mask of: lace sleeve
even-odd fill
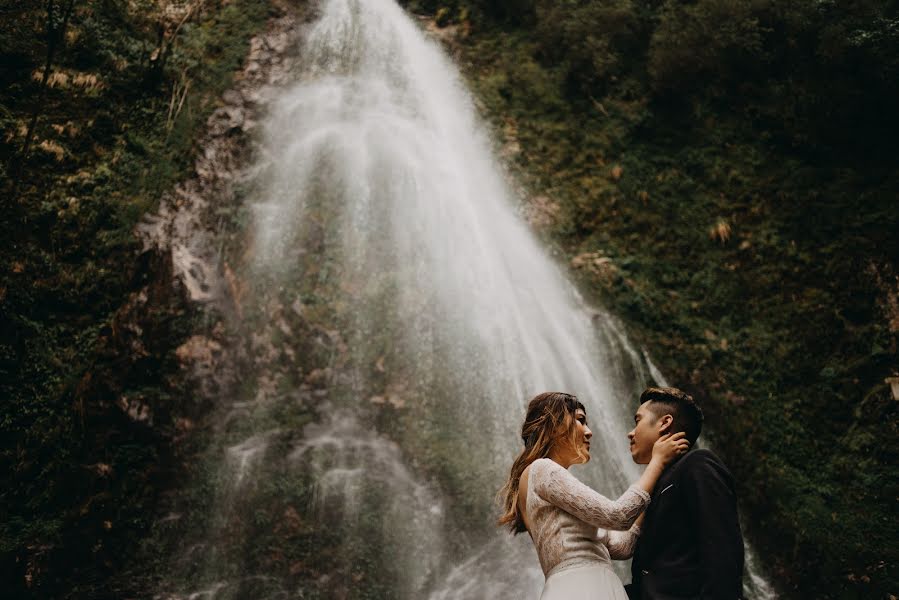
[[[598,538],[608,549],[611,559],[616,560],[625,560],[631,558],[634,554],[636,543],[641,532],[640,527],[635,524],[627,531],[612,531],[600,529],[598,533]]]
[[[560,508],[579,519],[598,528],[618,530],[626,530],[631,527],[641,513],[649,503],[650,495],[636,486],[632,486],[617,500],[610,500],[579,481],[565,469],[550,459],[541,459],[533,463],[530,474],[534,491],[546,501]]]

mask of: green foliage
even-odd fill
[[[207,4],[178,31],[159,2],[76,1],[66,32],[53,58],[48,87],[40,88],[40,77],[47,54],[47,2],[26,2],[4,8],[4,27],[0,35],[0,159],[4,205],[0,234],[6,242],[0,252],[0,459],[0,569],[3,589],[11,596],[86,594],[127,557],[125,550],[145,529],[162,484],[176,465],[169,453],[174,417],[196,409],[167,378],[177,367],[172,351],[190,328],[191,317],[170,292],[163,292],[143,311],[123,306],[132,294],[159,277],[167,283],[171,272],[162,258],[139,254],[132,227],[187,170],[197,132],[247,50],[248,37],[260,27],[269,10],[262,0]],[[130,419],[118,403],[122,397],[137,399],[154,408],[154,427]],[[128,320],[138,319],[145,356],[129,345]],[[23,156],[24,132],[34,115],[37,123],[30,152]],[[190,88],[180,112],[169,111],[173,94]],[[153,57],[163,38],[169,46],[168,60],[162,66]],[[49,18],[59,19],[61,2]]]
[[[648,54],[647,66],[654,88],[681,93],[723,79],[744,77],[747,70],[764,61],[762,30],[753,9],[760,3],[755,0],[699,0],[694,3],[685,4],[677,0],[667,0],[658,15],[659,25],[652,34]]]
[[[533,24],[535,19],[537,0],[475,0],[469,3],[475,11],[482,13],[506,23],[517,24]]]
[[[568,2],[539,4],[534,27],[478,22],[463,46],[466,71],[500,138],[512,130],[521,149],[509,166],[537,194],[544,194],[559,205],[553,224],[542,232],[568,257],[592,251],[612,259],[609,272],[577,272],[586,291],[624,317],[672,382],[691,391],[707,409],[711,442],[739,476],[745,529],[785,597],[848,598],[887,597],[899,582],[895,501],[899,480],[893,467],[899,454],[899,409],[882,381],[896,370],[899,336],[894,298],[899,292],[899,219],[894,200],[899,188],[891,142],[899,132],[899,122],[883,102],[897,96],[894,82],[881,75],[895,69],[895,7],[876,3],[698,2],[685,3]]]
[[[544,0],[537,4],[537,24],[536,29],[539,56],[547,63],[559,66],[564,70],[567,83],[576,92],[603,93],[607,86],[616,82],[628,67],[627,56],[640,51],[644,27],[632,0],[606,0],[600,1],[570,0],[563,2]]]

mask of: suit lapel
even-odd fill
[[[656,515],[658,511],[661,490],[668,484],[667,481],[670,475],[670,471],[666,471],[660,478],[652,493],[650,503],[646,511],[646,516],[642,527],[642,531],[635,550],[635,562],[641,568],[649,563],[651,556],[651,552],[655,545],[654,538],[656,537],[657,523]]]
[[[678,473],[684,463],[683,457],[668,467],[659,479],[651,496],[651,501],[647,510],[642,532],[634,554],[638,557],[641,565],[648,565],[652,559],[653,550],[659,548],[659,539],[664,536],[660,530],[663,529],[664,523],[658,516],[668,502],[667,496],[673,492],[677,484]]]

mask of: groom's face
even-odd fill
[[[653,446],[667,427],[649,406],[651,402],[646,402],[640,406],[635,414],[635,426],[628,434],[632,458],[636,464],[648,464],[652,457]]]

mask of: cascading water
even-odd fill
[[[604,494],[616,497],[637,477],[625,436],[639,390],[653,379],[646,363],[608,315],[589,308],[515,213],[515,200],[454,66],[393,0],[324,0],[319,17],[304,34],[295,83],[285,88],[271,109],[250,200],[255,215],[244,267],[243,324],[252,372],[235,401],[224,408],[214,447],[223,455],[208,477],[212,506],[197,539],[175,562],[188,597],[311,597],[472,599],[537,597],[543,579],[527,535],[514,538],[495,528],[494,496],[521,444],[517,434],[527,400],[539,391],[558,390],[576,393],[586,406],[594,433],[593,460],[576,474]],[[769,597],[763,584],[749,590],[751,597]]]

